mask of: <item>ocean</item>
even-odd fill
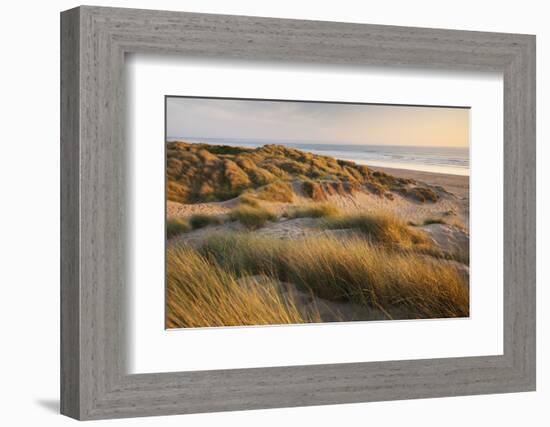
[[[273,140],[226,139],[220,138],[172,137],[168,137],[167,141],[178,140],[190,142],[200,142],[210,144],[248,147],[253,148],[267,144],[278,144],[298,149],[320,155],[328,156],[369,166],[374,166],[459,175],[469,175],[469,149],[465,147],[433,147],[411,146],[372,145],[350,144],[338,144]]]

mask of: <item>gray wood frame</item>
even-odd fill
[[[61,13],[61,412],[76,419],[93,419],[300,406],[489,393],[529,391],[535,389],[535,36],[356,24],[93,7],[84,6]],[[427,67],[455,70],[488,70],[504,72],[504,355],[494,356],[189,372],[128,375],[125,370],[125,281],[127,276],[125,211],[124,54],[132,52],[168,53],[196,57],[234,58],[346,65],[381,65]]]

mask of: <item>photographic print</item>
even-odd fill
[[[359,321],[449,318],[469,317],[469,176],[470,108],[463,106],[434,106],[165,96],[166,210],[166,328],[186,328],[272,325]]]

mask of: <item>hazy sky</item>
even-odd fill
[[[395,145],[467,147],[469,143],[469,109],[449,108],[338,104],[291,102],[228,100],[201,98],[167,98],[167,137],[220,138],[232,138],[303,141],[325,143]]]

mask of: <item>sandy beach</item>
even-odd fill
[[[405,169],[391,168],[371,167],[375,170],[379,170],[398,177],[410,178],[430,184],[442,186],[447,190],[461,197],[465,198],[469,198],[469,176],[458,175],[437,173],[412,170]]]

